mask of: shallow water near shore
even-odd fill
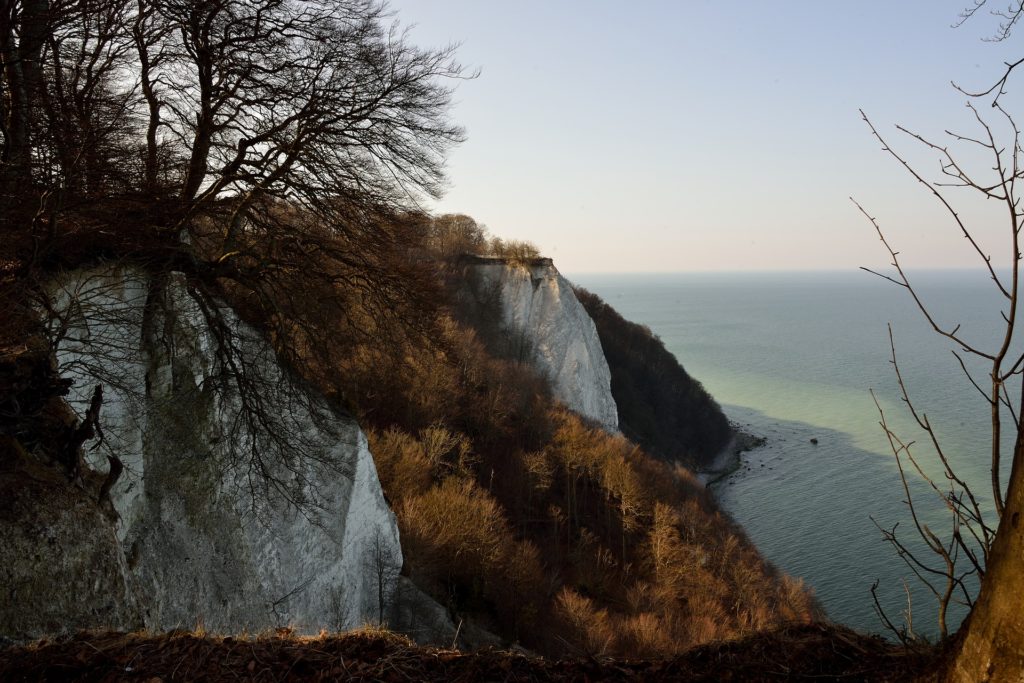
[[[783,571],[808,581],[832,619],[861,630],[881,631],[869,589],[877,578],[879,600],[893,621],[900,623],[910,594],[915,631],[937,634],[935,602],[885,540],[872,519],[887,529],[898,523],[906,542],[914,542],[903,488],[870,391],[874,391],[888,423],[907,440],[922,440],[900,398],[891,360],[887,323],[892,323],[897,356],[913,401],[928,413],[961,475],[969,480],[986,507],[990,499],[987,408],[966,380],[947,343],[935,336],[902,290],[864,272],[845,273],[622,275],[575,275],[571,279],[601,296],[627,318],[650,327],[688,370],[717,399],[731,420],[748,432],[766,438],[765,446],[743,453],[739,469],[711,485],[720,502],[746,530],[765,556]],[[981,344],[998,330],[1000,302],[990,282],[960,271],[916,273],[924,297],[942,322],[959,323]],[[940,502],[917,475],[911,477],[911,492],[926,522],[936,531],[950,528]],[[913,451],[928,463],[935,459],[920,442]],[[951,616],[950,629],[962,618],[962,610]],[[968,363],[970,370],[983,373],[983,366]]]

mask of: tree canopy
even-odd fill
[[[92,220],[121,226],[134,246],[147,241],[178,250],[202,227],[207,261],[230,273],[229,261],[248,255],[253,240],[279,240],[295,233],[328,233],[367,241],[367,249],[380,242],[379,212],[414,209],[419,199],[442,191],[444,154],[464,133],[448,119],[452,81],[467,75],[454,58],[454,48],[418,49],[377,0],[4,0],[0,5],[0,89],[0,194],[6,231],[30,234],[35,260],[51,255],[59,236]],[[215,240],[207,227],[215,218]]]
[[[422,231],[417,214],[420,202],[443,191],[445,155],[464,133],[449,117],[453,84],[471,76],[454,58],[455,46],[419,49],[380,0],[0,0],[0,302],[28,331],[48,304],[45,282],[54,270],[117,258],[149,272],[157,295],[172,272],[180,274],[217,341],[216,359],[235,380],[224,386],[258,414],[261,404],[238,352],[238,334],[220,302],[227,298],[245,318],[260,324],[280,353],[297,355],[326,348],[333,325],[356,307],[366,314],[359,327],[372,336],[374,319],[429,307],[424,266],[407,256]],[[274,434],[282,462],[288,455],[288,435]],[[53,392],[67,392],[66,383],[53,382]]]

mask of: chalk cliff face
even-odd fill
[[[158,630],[202,624],[216,633],[290,626],[302,632],[354,627],[385,616],[402,560],[394,517],[384,500],[365,438],[355,421],[336,412],[280,365],[263,337],[226,308],[211,312],[190,295],[183,281],[172,276],[161,281],[131,269],[99,269],[66,275],[55,284],[56,315],[51,317],[62,374],[75,380],[69,402],[83,415],[97,383],[105,388],[101,416],[103,439],[87,453],[97,469],[106,470],[107,455],[117,456],[125,470],[110,494],[118,518],[117,537],[147,628]],[[246,381],[236,380],[239,368]]]
[[[594,323],[577,299],[570,283],[562,277],[549,259],[535,259],[521,264],[499,259],[476,258],[471,261],[471,273],[479,280],[473,284],[474,294],[482,307],[499,306],[501,313],[501,321],[514,353],[532,362],[551,382],[555,397],[565,405],[611,431],[618,431],[617,407],[611,394],[611,376]]]
[[[264,337],[229,310],[193,296],[182,277],[157,278],[139,269],[107,266],[63,274],[53,282],[48,322],[61,375],[74,381],[68,401],[83,416],[98,385],[102,386],[101,437],[85,443],[90,467],[105,474],[111,456],[124,465],[104,507],[96,506],[97,477],[78,493],[58,478],[32,495],[8,496],[5,518],[24,522],[0,530],[0,577],[16,588],[11,603],[0,607],[0,636],[26,638],[89,627],[164,630],[201,624],[212,632],[229,633],[287,626],[302,632],[349,628],[380,619],[424,642],[470,642],[442,609],[398,576],[403,560],[394,516],[384,500],[365,437],[353,419],[339,413],[283,366]],[[483,259],[471,266],[477,308],[496,322],[508,346],[550,378],[557,399],[610,431],[617,429],[617,410],[610,392],[610,375],[594,325],[567,282],[547,259],[520,265]],[[60,507],[59,515],[32,512]]]

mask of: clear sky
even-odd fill
[[[887,259],[870,225],[847,198],[852,195],[877,217],[912,267],[954,267],[974,264],[963,241],[926,191],[881,150],[860,118],[859,107],[934,179],[939,163],[893,129],[897,122],[938,139],[946,128],[973,133],[965,100],[949,83],[986,87],[999,78],[1002,62],[1024,54],[1020,32],[1005,43],[986,42],[999,25],[995,18],[981,14],[957,30],[951,27],[968,0],[744,1],[701,0],[574,1],[394,0],[390,3],[402,24],[413,24],[413,42],[428,47],[460,41],[459,60],[481,72],[477,79],[458,85],[453,117],[467,128],[468,140],[449,157],[450,190],[433,211],[468,213],[501,237],[531,240],[568,273],[601,272],[829,269],[885,266]],[[971,207],[966,212],[983,232],[1003,227],[994,206]],[[1024,73],[1010,87],[1024,94]]]

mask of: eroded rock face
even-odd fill
[[[594,323],[577,299],[570,283],[562,277],[549,259],[537,259],[524,264],[482,258],[472,260],[472,273],[480,280],[473,285],[482,306],[499,306],[509,342],[525,360],[531,360],[540,371],[550,379],[555,397],[570,408],[612,432],[618,429],[617,408],[611,393],[611,376]]]
[[[110,521],[96,502],[94,491],[84,490],[67,481],[62,472],[8,450],[12,444],[0,443],[4,467],[0,471],[0,626],[0,639],[27,640],[49,633],[72,632],[105,624],[125,631],[144,627],[143,613],[131,578]]]
[[[205,310],[177,277],[156,280],[138,270],[107,268],[68,274],[54,284],[57,318],[52,321],[61,340],[57,353],[63,375],[76,380],[69,401],[82,415],[97,383],[105,387],[101,419],[105,438],[88,456],[96,468],[105,471],[108,454],[124,463],[124,472],[111,492],[127,580],[135,583],[146,628],[159,630],[203,624],[210,631],[226,633],[289,626],[303,632],[355,627],[387,615],[396,577],[402,561],[395,518],[384,500],[365,438],[355,421],[336,412],[281,366],[264,338],[227,309]],[[95,626],[121,626],[100,621]]]

